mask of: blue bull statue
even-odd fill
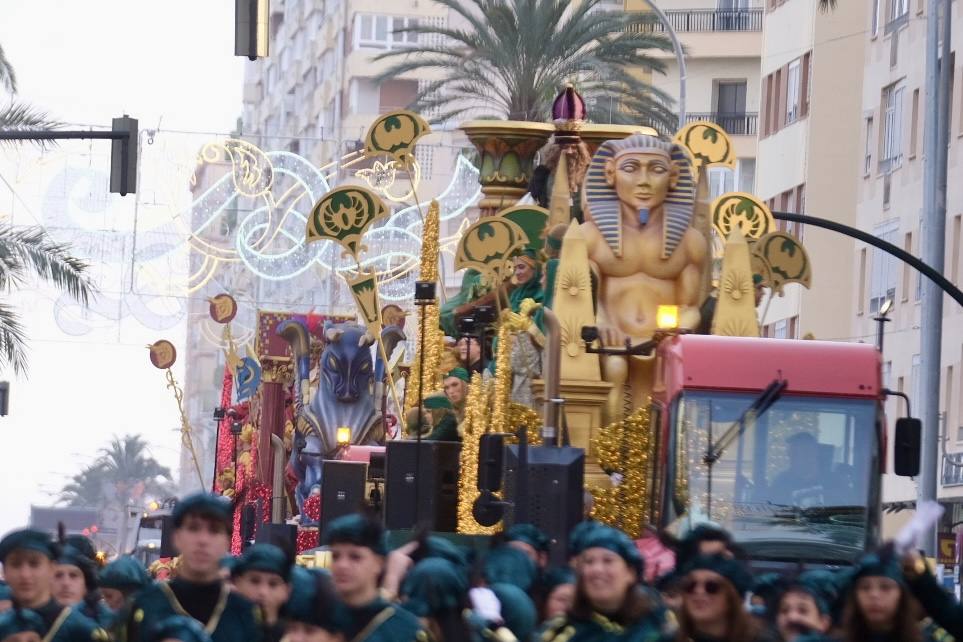
[[[297,430],[289,464],[298,482],[296,500],[300,511],[312,488],[321,485],[321,460],[338,458],[340,446],[337,442],[337,430],[341,427],[351,428],[351,444],[370,445],[383,441],[382,417],[376,406],[373,392],[373,363],[370,348],[375,341],[365,328],[354,323],[325,324],[324,331],[325,346],[320,358],[320,379],[318,388],[307,407],[303,403],[308,394],[310,374],[310,341],[307,328],[300,321],[290,320],[281,324],[277,331],[291,346],[295,364]]]

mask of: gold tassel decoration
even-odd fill
[[[591,489],[594,499],[593,517],[606,524],[621,529],[634,538],[641,536],[643,521],[647,516],[649,505],[649,480],[651,469],[651,433],[649,403],[648,399],[640,408],[623,420],[610,424],[595,440],[599,463],[604,470],[622,474],[622,483],[611,487]]]
[[[410,382],[405,395],[405,414],[415,406],[423,389],[425,395],[442,387],[442,374],[439,370],[444,351],[444,334],[440,327],[440,308],[437,301],[429,305],[419,306],[417,326],[420,342],[420,331],[423,315],[425,329],[424,344],[418,346],[411,368]],[[440,207],[437,201],[433,199],[425,218],[421,252],[419,280],[438,283],[439,240],[439,225]],[[420,381],[419,375],[422,371],[420,363],[423,359],[425,382]]]
[[[488,426],[486,419],[492,388],[491,381],[484,382],[480,373],[475,373],[472,378],[470,389],[465,405],[464,431],[460,455],[460,471],[458,493],[458,532],[464,534],[490,535],[499,531],[498,526],[484,527],[476,522],[472,513],[473,504],[479,493],[477,489],[478,459],[481,435],[487,432]]]

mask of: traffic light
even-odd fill
[[[235,56],[245,56],[252,61],[260,57],[267,57],[269,49],[269,0],[235,0]]]
[[[111,145],[110,193],[118,193],[123,196],[136,191],[137,156],[138,142],[138,121],[126,115],[119,118],[114,118],[112,122],[112,132],[126,134],[125,138],[112,138]]]

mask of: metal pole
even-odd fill
[[[924,171],[924,206],[922,220],[923,259],[933,269],[942,272],[944,265],[947,135],[945,102],[946,86],[941,86],[939,81],[949,79],[949,37],[944,43],[943,74],[939,73],[940,62],[938,58],[939,34],[939,7],[944,6],[944,19],[948,34],[951,12],[948,0],[929,0],[927,4],[925,70]],[[942,291],[929,281],[922,286],[920,373],[920,416],[923,425],[921,469],[917,501],[936,501],[937,487],[939,442],[939,398],[941,365]],[[935,555],[937,550],[936,534],[938,528],[933,524],[921,540],[926,555]]]
[[[683,128],[686,122],[686,92],[687,72],[683,47],[673,27],[669,21],[665,13],[657,6],[653,0],[647,0],[648,4],[657,15],[664,26],[673,44],[679,70],[680,83],[679,94],[679,130]]]

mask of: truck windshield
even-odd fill
[[[876,486],[871,483],[877,468],[876,406],[871,400],[783,396],[728,446],[711,470],[702,460],[710,444],[717,442],[755,399],[755,395],[685,391],[675,409],[676,430],[672,456],[673,480],[669,514],[677,531],[706,520],[724,526],[755,559],[850,561],[865,548],[870,504],[875,500]]]

